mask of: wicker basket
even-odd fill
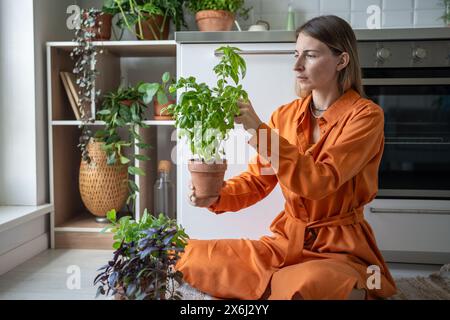
[[[85,161],[81,161],[79,177],[79,187],[82,200],[87,209],[94,215],[98,217],[105,217],[107,212],[112,209],[119,211],[125,204],[128,194],[128,169],[127,165],[118,164],[112,165],[107,165],[107,154],[102,148],[103,142],[97,142],[91,141],[88,146],[88,150],[91,161],[90,165]]]

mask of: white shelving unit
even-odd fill
[[[74,62],[70,57],[70,53],[76,44],[72,42],[47,42],[48,122],[50,189],[50,200],[55,209],[51,221],[52,247],[67,248],[112,249],[112,234],[99,232],[106,226],[96,222],[94,216],[87,211],[81,199],[78,181],[81,153],[77,146],[80,133],[79,125],[82,121],[77,121],[73,113],[59,74],[60,71],[72,71]],[[171,71],[172,75],[176,76],[176,57],[177,47],[175,41],[108,41],[94,42],[101,52],[98,56],[96,68],[100,72],[96,82],[96,90],[100,89],[102,93],[117,89],[125,78],[130,85],[138,81],[158,82],[164,71]],[[170,159],[170,148],[176,148],[176,141],[171,141],[171,130],[175,129],[173,120],[153,120],[153,111],[150,104],[145,123],[150,127],[140,129],[140,134],[153,148],[149,150],[137,150],[141,153],[150,156],[151,160],[135,163],[147,173],[144,177],[135,177],[135,181],[140,187],[134,215],[137,219],[146,207],[152,212],[153,204],[153,185],[156,178],[158,159]],[[101,120],[90,124],[92,131],[99,130],[104,124]],[[176,166],[174,165],[173,180],[176,184]]]
[[[175,122],[174,120],[147,120],[143,122],[148,125],[153,125],[160,126],[164,125],[168,126],[172,126],[176,123]],[[81,123],[81,121],[73,120],[55,120],[57,121],[52,121],[52,125],[56,126],[57,125],[63,125],[61,126],[68,125],[72,125],[79,126]],[[96,121],[90,125],[94,125],[101,126],[105,124],[103,121]]]

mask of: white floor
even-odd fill
[[[57,299],[84,300],[95,299],[96,289],[93,285],[93,280],[98,273],[96,270],[107,263],[112,256],[112,251],[106,250],[63,250],[47,250],[12,270],[0,276],[0,300],[14,300],[18,299],[23,300],[46,299],[50,300]],[[395,264],[388,264],[394,278],[403,277],[413,277],[419,275],[425,276],[440,269],[440,265]],[[99,299],[106,299],[102,295]]]
[[[112,251],[108,250],[61,250],[47,250],[38,255],[12,270],[0,276],[0,299],[9,299],[13,300],[20,299],[40,299],[50,300],[57,299],[84,300],[91,299],[95,299],[96,289],[93,285],[93,280],[98,273],[96,270],[107,263],[112,256]]]

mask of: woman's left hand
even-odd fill
[[[261,124],[263,123],[258,116],[255,111],[250,101],[246,102],[244,100],[240,99],[241,100],[238,100],[237,104],[240,110],[240,115],[235,117],[235,123],[239,124],[243,124],[245,130],[247,130],[252,129],[256,131]]]

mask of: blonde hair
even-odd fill
[[[296,30],[296,39],[300,35],[298,34],[303,33],[320,41],[327,45],[334,55],[338,56],[344,52],[348,53],[349,57],[349,62],[347,66],[339,72],[338,79],[338,85],[341,95],[347,90],[351,88],[358,92],[361,96],[365,95],[363,90],[360,64],[358,55],[356,37],[350,25],[345,20],[333,15],[326,15],[313,18],[305,23]],[[298,96],[306,95],[300,89],[296,87],[296,92]]]

